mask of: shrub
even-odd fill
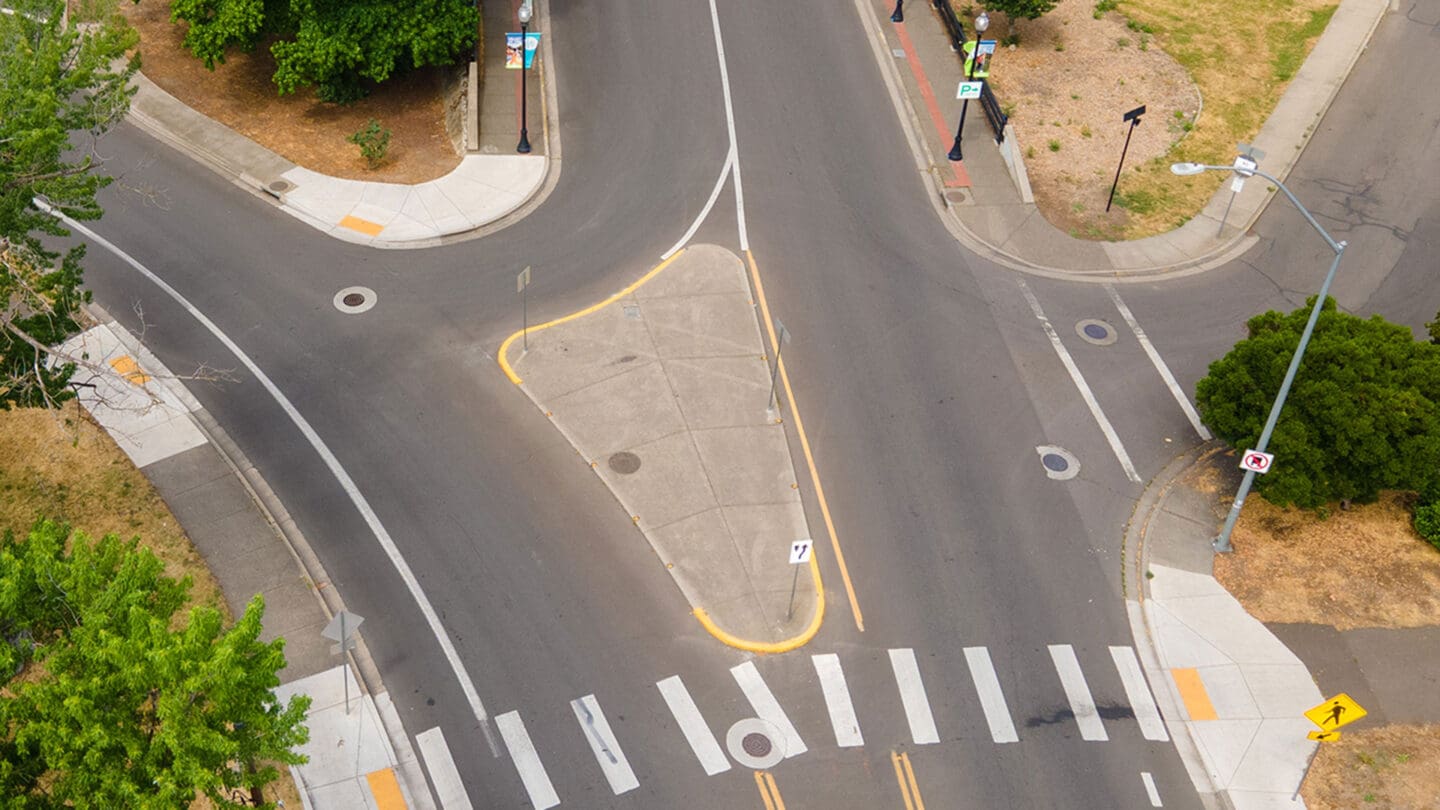
[[[370,168],[374,169],[384,161],[387,153],[391,135],[390,130],[383,128],[377,120],[372,118],[365,127],[348,136],[347,141],[357,145]]]
[[[1414,514],[1413,523],[1415,529],[1426,541],[1440,550],[1440,502],[1423,504],[1417,507]]]

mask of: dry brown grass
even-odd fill
[[[445,129],[439,72],[433,69],[415,71],[382,84],[372,95],[346,107],[317,101],[309,88],[280,98],[271,79],[276,65],[265,44],[250,53],[234,52],[212,72],[181,46],[185,26],[169,23],[169,3],[156,0],[139,3],[121,2],[120,9],[141,35],[142,73],[157,85],[191,107],[307,169],[338,177],[399,183],[416,183],[440,177],[460,164]],[[369,168],[356,146],[345,140],[373,117],[392,132],[387,160],[375,169]]]
[[[1224,25],[1237,11],[1228,0],[1121,0],[1117,10],[1093,21],[1094,0],[1062,0],[1053,12],[1034,22],[1019,22],[1020,48],[997,53],[992,81],[1003,104],[1014,104],[1020,143],[1026,148],[1027,167],[1042,213],[1055,225],[1085,238],[1137,238],[1171,230],[1202,209],[1224,179],[1220,172],[1178,179],[1167,171],[1168,163],[1183,161],[1229,164],[1239,141],[1252,141],[1322,31],[1336,5],[1335,0],[1254,0],[1243,5],[1243,25]],[[1144,102],[1150,114],[1137,129],[1120,187],[1129,208],[1102,212],[1124,135],[1120,114]],[[1087,121],[1095,137],[1087,149],[1075,133]],[[1187,76],[1183,93],[1167,78],[1177,68]],[[1197,86],[1203,106],[1198,109],[1190,93]],[[1051,154],[1047,142],[1058,138],[1061,150]],[[1187,133],[1184,125],[1193,119],[1193,129]]]
[[[112,533],[126,539],[136,536],[164,562],[168,576],[191,576],[193,583],[191,594],[196,603],[219,609],[229,619],[229,610],[214,578],[160,496],[113,441],[73,400],[60,413],[30,408],[0,412],[0,533],[7,529],[22,537],[40,516],[60,520],[96,539]]]
[[[1257,497],[1249,499],[1233,536],[1234,554],[1216,556],[1215,575],[1254,616],[1264,622],[1309,622],[1333,625],[1341,630],[1359,627],[1413,627],[1440,624],[1440,552],[1422,540],[1410,527],[1410,498],[1398,493],[1385,493],[1378,503],[1324,513],[1279,508]]]
[[[1363,807],[1381,810],[1440,810],[1440,726],[1388,726],[1378,728],[1343,731],[1340,741],[1323,744],[1301,792],[1307,806],[1313,810],[1358,810]]]

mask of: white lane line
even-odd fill
[[[108,240],[37,199],[35,205],[65,223],[67,227],[84,235],[113,253],[166,293],[202,325],[240,361],[270,394],[325,463],[364,520],[416,602],[459,684],[475,717],[479,722],[493,755],[498,757],[499,753],[487,712],[470,677],[438,615],[391,536],[353,480],[318,434],[278,387],[239,346],[212,321],[165,281]]]
[[[720,71],[724,104],[730,148],[732,156],[731,167],[735,182],[735,195],[740,247],[742,252],[749,250],[746,221],[744,213],[743,190],[738,152],[738,144],[729,77],[716,1],[710,0],[709,6],[712,19],[712,25]]]
[[[1107,741],[1108,736],[1080,667],[1077,657],[1071,645],[1049,645],[1048,649],[1075,719],[1080,729],[1082,739],[1089,741]]]
[[[1109,649],[1133,712],[1145,739],[1155,741],[1168,741],[1169,737],[1160,713],[1146,682],[1143,672],[1133,648],[1126,646],[1111,646]]]
[[[1209,441],[1213,436],[1202,423],[1197,411],[1181,388],[1168,367],[1150,341],[1129,308],[1118,295],[1113,285],[1106,284],[1105,288],[1125,321],[1137,338],[1141,346],[1164,381],[1175,399],[1202,440]]]
[[[1070,354],[1061,341],[1056,331],[1044,313],[1038,301],[1024,280],[1017,277],[1016,281],[1037,319],[1041,321],[1043,328],[1058,355],[1106,438],[1127,476],[1133,482],[1140,484],[1141,480],[1119,438]]]
[[[732,145],[727,155],[721,171],[705,205],[681,238],[668,250],[661,257],[662,261],[667,260],[685,246],[708,216],[719,195],[736,159],[734,146]]]
[[[505,745],[511,756],[533,806],[539,810],[557,806],[560,802],[558,797],[518,712],[514,711],[495,716],[495,721]]]
[[[916,744],[936,744],[940,740],[913,649],[901,648],[888,651],[902,702],[913,739]]]
[[[432,784],[444,810],[474,810],[441,729],[437,726],[416,735],[415,739]]]
[[[584,734],[614,794],[618,795],[637,788],[639,784],[595,697],[591,694],[572,701],[572,708]]]
[[[1141,772],[1141,776],[1149,799],[1152,807],[1163,807],[1162,803],[1152,776],[1149,772]]]
[[[836,738],[837,747],[860,747],[864,744],[851,698],[837,654],[812,655],[812,661],[821,684],[822,690]]]
[[[964,652],[983,711],[994,741],[998,743],[1013,743],[1019,740],[988,651],[985,647],[966,647]]]
[[[690,746],[707,774],[712,776],[730,769],[730,763],[678,675],[659,681],[656,685]]]
[[[732,675],[754,710],[757,717],[774,725],[785,738],[785,757],[789,758],[805,753],[808,749],[795,728],[762,678],[753,662],[748,661],[731,668]]]

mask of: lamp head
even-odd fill
[[[522,2],[517,12],[518,19],[523,24],[528,24],[532,17],[532,11],[530,3],[526,0],[526,2]]]
[[[977,33],[983,33],[988,29],[989,23],[988,13],[982,11],[975,20],[975,26]]]
[[[1179,176],[1186,176],[1197,175],[1206,169],[1200,164],[1185,162],[1171,164],[1170,169],[1173,173]]]

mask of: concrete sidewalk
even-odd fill
[[[501,350],[513,378],[568,439],[609,488],[643,534],[707,628],[724,642],[753,651],[776,652],[804,643],[820,625],[821,591],[817,564],[791,565],[791,542],[810,537],[781,418],[770,396],[774,357],[767,354],[742,261],[730,251],[713,245],[694,245],[628,288],[582,316],[536,326]]]
[[[1051,225],[1039,212],[1031,197],[1022,162],[1027,131],[1009,125],[1003,145],[996,146],[993,133],[976,110],[964,137],[963,181],[958,181],[946,156],[954,135],[937,131],[931,120],[957,122],[961,103],[951,97],[963,73],[962,59],[953,52],[939,16],[930,3],[907,3],[905,23],[888,22],[894,3],[887,0],[855,0],[873,34],[882,39],[886,56],[879,64],[893,92],[900,93],[910,113],[902,117],[918,159],[956,236],[972,251],[1013,269],[1070,279],[1123,280],[1199,272],[1225,263],[1247,251],[1256,238],[1248,232],[1278,190],[1261,181],[1249,182],[1233,200],[1228,183],[1222,185],[1205,208],[1179,228],[1156,236],[1126,242],[1102,242],[1074,238]],[[1391,4],[1390,0],[1342,0],[1326,30],[1252,143],[1266,154],[1260,168],[1284,181],[1309,139]],[[1227,164],[1235,157],[1221,155],[1213,162]],[[931,86],[932,95],[922,87],[921,79]]]
[[[91,309],[101,323],[61,345],[61,352],[84,358],[95,370],[79,369],[74,379],[92,385],[77,388],[77,398],[157,489],[214,575],[233,614],[238,616],[256,593],[265,599],[262,641],[284,637],[287,666],[280,673],[279,698],[308,693],[313,700],[307,721],[312,738],[304,750],[312,761],[291,769],[306,806],[322,810],[435,808],[425,776],[361,638],[350,669],[351,711],[344,712],[340,659],[320,633],[343,603],[302,535],[264,481],[200,404],[155,356],[98,308]]]

